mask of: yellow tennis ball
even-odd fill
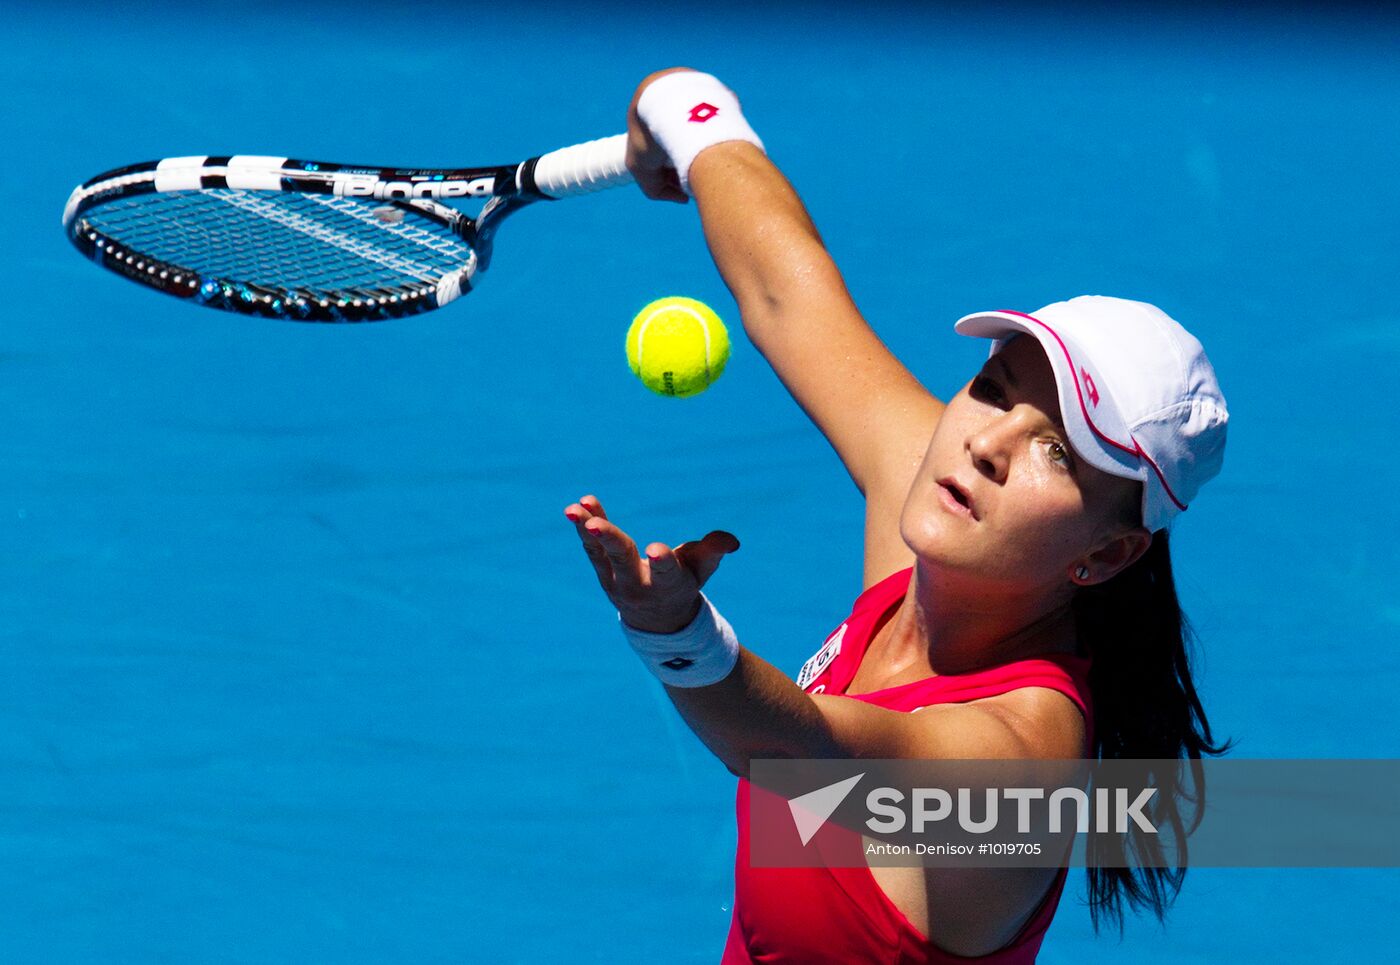
[[[720,318],[704,303],[690,298],[670,296],[655,300],[643,308],[634,319],[627,334],[626,349],[630,369],[649,389],[660,395],[686,397],[701,393],[720,377],[729,359],[730,343],[727,330]]]

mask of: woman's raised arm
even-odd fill
[[[718,269],[737,302],[746,333],[799,404],[832,444],[858,488],[870,503],[870,522],[896,539],[898,511],[943,406],[882,343],[859,312],[799,197],[777,167],[755,145],[738,140],[711,145],[700,152],[688,168],[688,187],[697,202],[707,242]],[[673,70],[650,76],[639,88],[629,113],[630,164],[645,192],[653,198],[682,201],[686,199],[664,150],[638,113],[637,102],[648,84]]]

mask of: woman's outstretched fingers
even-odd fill
[[[575,503],[565,507],[564,514],[574,525],[577,533],[586,546],[589,545],[589,540],[593,535],[591,531],[586,528],[589,520],[595,518],[593,513],[580,503]]]
[[[631,537],[608,518],[598,497],[589,495],[564,508],[565,516],[573,523],[602,588],[630,626],[659,633],[675,632],[693,620],[701,605],[699,589],[716,570],[723,556],[738,549],[738,540],[726,531],[713,531],[702,539],[673,548],[657,541],[647,545],[644,555]]]
[[[599,499],[595,496],[590,494],[583,497],[579,500],[579,504],[592,515],[607,519],[607,515]]]
[[[621,590],[634,590],[643,584],[642,564],[635,542],[622,530],[601,516],[596,516],[584,526],[588,532],[594,534],[612,568],[614,586]]]
[[[572,504],[565,509],[565,516],[574,523],[577,535],[604,591],[611,595],[615,583],[612,563],[607,555],[601,542],[595,533],[587,528],[587,521],[594,518],[586,508],[578,504]]]

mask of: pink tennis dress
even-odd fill
[[[966,958],[941,951],[923,936],[881,890],[869,868],[750,868],[749,782],[740,780],[737,798],[738,848],[733,919],[721,965],[885,963],[889,965],[1027,965],[1033,963],[1056,910],[1067,874],[1062,869],[1039,908],[1009,945],[984,957]],[[871,693],[845,695],[876,630],[906,595],[913,568],[900,571],[866,590],[857,598],[851,614],[799,673],[798,683],[806,692],[847,696],[893,710],[910,712],[932,704],[963,702],[1002,694],[1024,687],[1048,687],[1071,698],[1090,722],[1088,660],[1063,654],[1019,661],[970,674],[937,676]]]

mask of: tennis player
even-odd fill
[[[724,963],[1026,963],[1034,961],[1067,877],[1062,869],[750,868],[748,858],[749,761],[765,758],[1061,759],[1098,758],[1188,759],[1219,753],[1194,687],[1169,555],[1169,526],[1221,466],[1227,419],[1226,405],[1201,344],[1167,314],[1147,303],[1097,296],[1070,298],[1031,313],[986,310],[955,322],[956,333],[989,339],[990,355],[980,371],[946,403],[931,395],[885,347],[862,318],[796,193],[766,155],[733,93],[711,75],[678,68],[644,80],[629,111],[629,166],[649,198],[682,202],[694,197],[713,258],[739,306],[745,331],[839,455],[866,502],[863,593],[794,681],[747,648],[700,589],[739,542],[720,530],[677,547],[652,542],[643,553],[591,495],[565,508],[629,639],[698,737],[740,778],[735,903]],[[1162,914],[1181,886],[1183,868],[1088,869],[1093,918],[1122,922],[1124,906]]]

